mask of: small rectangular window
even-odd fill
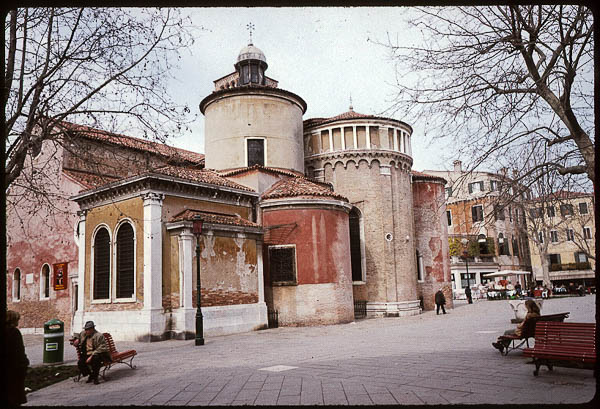
[[[543,210],[540,206],[539,208],[534,208],[530,209],[530,215],[532,219],[539,218],[541,218],[543,215]]]
[[[472,213],[472,218],[473,222],[479,222],[483,221],[483,206],[481,205],[476,205],[471,207]]]
[[[549,218],[555,217],[555,210],[554,206],[551,205],[547,207],[547,214]]]
[[[475,193],[480,192],[484,190],[484,182],[482,181],[476,181],[478,182],[473,182],[468,184],[468,187],[469,193]]]
[[[505,220],[505,214],[504,209],[502,206],[496,205],[494,207],[494,212],[495,220]]]
[[[493,191],[497,191],[498,189],[498,181],[494,180],[490,180],[490,190]]]
[[[297,284],[296,269],[296,264],[295,245],[286,245],[284,246],[269,246],[269,269],[272,283],[287,284]]]
[[[552,243],[557,243],[558,241],[558,232],[555,230],[551,230],[550,233],[550,239]]]
[[[538,232],[538,242],[541,244],[545,243],[544,242],[544,235],[543,231],[539,231],[541,232]]]
[[[265,166],[264,149],[264,139],[247,139],[247,166],[249,167],[255,165]]]
[[[588,214],[588,207],[587,202],[582,202],[578,204],[579,208],[579,213],[583,215],[586,214]]]
[[[588,227],[584,227],[583,230],[583,235],[584,239],[591,239],[592,237],[591,233],[591,229]]]
[[[560,254],[549,254],[548,256],[550,265],[560,265],[561,263],[561,259]]]
[[[445,190],[445,198],[447,199],[452,196],[452,187],[446,187]]]
[[[451,211],[449,210],[446,211],[448,226],[452,226],[452,218]]]
[[[574,233],[573,229],[567,229],[566,231],[566,235],[567,241],[574,241]]]
[[[569,216],[573,215],[573,205],[569,204],[561,204],[560,207],[561,216]]]
[[[474,273],[460,273],[461,279],[461,288],[466,288],[467,286],[471,286],[475,284],[476,284],[476,274]]]
[[[576,263],[586,263],[588,262],[588,258],[585,252],[578,252],[576,253],[575,254],[575,259]]]

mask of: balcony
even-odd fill
[[[560,264],[550,264],[549,270],[552,271],[562,271],[585,270],[589,270],[591,269],[591,265],[589,261],[587,262],[570,263]]]

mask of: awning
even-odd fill
[[[492,273],[483,274],[483,276],[488,277],[500,277],[504,276],[523,275],[529,275],[532,273],[531,272],[519,270],[500,270],[500,271]]]

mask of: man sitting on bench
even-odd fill
[[[80,334],[73,334],[72,344],[80,350],[80,358],[78,362],[78,367],[82,376],[89,376],[86,383],[92,382],[96,385],[99,383],[98,378],[99,372],[103,361],[110,361],[110,355],[109,348],[102,333],[96,331],[94,321],[86,321],[84,329]],[[88,366],[91,365],[91,373]]]
[[[540,310],[537,304],[533,300],[529,299],[530,300],[526,300],[525,304],[527,311],[525,318],[515,329],[510,329],[505,331],[504,335],[512,335],[521,336],[526,321],[529,319],[540,316]],[[499,337],[497,341],[492,343],[493,346],[498,349],[502,353],[510,344],[511,340]]]

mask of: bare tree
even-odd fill
[[[150,139],[163,141],[175,132],[180,132],[187,122],[190,111],[186,106],[177,106],[170,98],[166,86],[179,51],[192,44],[191,26],[174,11],[167,9],[105,9],[89,8],[77,9],[36,8],[11,10],[5,18],[5,50],[6,54],[3,102],[6,115],[4,127],[6,161],[5,166],[5,189],[12,185],[27,165],[27,159],[37,155],[44,141],[50,140],[62,143],[64,136],[58,124],[65,120],[117,132],[122,130]]]
[[[422,34],[422,40],[417,46],[403,38],[392,38],[380,43],[388,47],[397,68],[397,95],[390,111],[413,114],[435,138],[454,138],[460,156],[472,157],[472,168],[483,162],[507,165],[505,154],[511,150],[520,149],[535,141],[541,141],[553,151],[552,160],[538,165],[542,168],[562,174],[585,174],[594,182],[593,97],[593,19],[591,10],[583,6],[571,5],[511,6],[420,8],[408,22]]]

